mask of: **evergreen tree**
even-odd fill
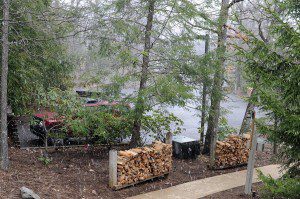
[[[10,8],[10,31],[9,38],[10,50],[8,62],[9,67],[8,76],[8,104],[12,107],[14,114],[22,114],[27,111],[35,104],[36,94],[41,89],[48,89],[52,87],[63,87],[70,74],[72,67],[70,58],[66,54],[66,47],[64,44],[63,38],[69,34],[73,27],[72,21],[74,18],[74,14],[70,13],[63,9],[55,9],[51,7],[52,1],[12,1]],[[58,14],[54,17],[54,13]]]
[[[94,42],[97,38],[99,46],[96,46],[93,41],[93,50],[98,49],[98,55],[108,60],[108,71],[117,71],[109,81],[118,75],[118,79],[127,79],[122,84],[130,82],[138,85],[133,95],[134,103],[134,118],[133,133],[131,142],[132,146],[141,145],[141,139],[142,119],[145,113],[152,110],[155,105],[177,105],[184,106],[186,99],[191,97],[192,90],[190,86],[185,83],[185,77],[182,68],[193,63],[195,59],[194,44],[195,37],[190,35],[185,28],[180,22],[180,15],[187,15],[190,7],[186,7],[185,1],[162,1],[158,0],[144,1],[131,1],[117,0],[119,1],[104,2],[97,4],[98,11],[93,14],[98,20],[96,24],[101,25],[101,29],[95,31],[89,36]],[[97,79],[97,84],[103,87],[104,83],[102,76]],[[103,17],[109,12],[110,18]],[[120,68],[124,72],[120,76]],[[103,67],[98,69],[104,71]]]
[[[245,58],[246,71],[250,81],[254,83],[255,93],[252,99],[256,106],[263,108],[273,118],[274,126],[262,126],[261,129],[268,134],[269,139],[281,146],[279,156],[284,166],[288,171],[282,179],[276,180],[265,177],[261,177],[266,184],[265,189],[267,192],[268,197],[278,197],[297,198],[299,195],[300,138],[300,91],[299,86],[300,78],[300,59],[299,48],[300,50],[299,17],[295,1],[279,1],[275,0],[271,2],[263,2],[257,6],[261,7],[262,16],[266,17],[273,22],[266,24],[264,28],[268,33],[270,39],[266,41],[262,35],[262,29],[256,32],[244,26],[239,27],[248,37],[247,46],[237,48],[241,57]]]

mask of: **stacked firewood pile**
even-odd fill
[[[170,172],[172,167],[172,145],[166,144],[156,141],[149,147],[134,148],[132,149],[118,152],[117,169],[117,182],[118,186],[126,185],[128,184],[132,184],[149,179],[160,176],[166,174]]]
[[[220,168],[224,168],[234,166],[245,164],[247,163],[249,154],[249,149],[247,145],[248,142],[250,138],[247,136],[241,137],[237,135],[230,135],[223,141],[217,141],[216,150],[216,166]]]

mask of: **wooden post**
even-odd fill
[[[118,157],[117,152],[116,150],[110,150],[109,153],[109,185],[112,189],[116,184],[117,186],[117,155]]]
[[[252,138],[250,144],[251,150],[248,159],[247,173],[245,187],[245,194],[249,195],[252,194],[252,181],[254,168],[255,158],[255,154],[257,142],[257,135],[255,131],[255,111],[253,111],[252,114],[252,125],[251,127],[252,131],[251,136]]]
[[[172,138],[173,136],[171,132],[168,132],[166,135],[166,144],[172,144]]]

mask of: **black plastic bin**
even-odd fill
[[[175,158],[184,159],[193,159],[197,158],[198,155],[200,155],[200,146],[199,141],[185,136],[179,135],[175,136],[173,136],[172,147],[173,145],[173,155]]]

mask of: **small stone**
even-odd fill
[[[97,192],[94,190],[92,190],[92,193],[95,195],[97,195]]]
[[[23,186],[20,190],[21,192],[22,199],[40,199],[40,197],[30,189],[27,189],[29,188]]]

